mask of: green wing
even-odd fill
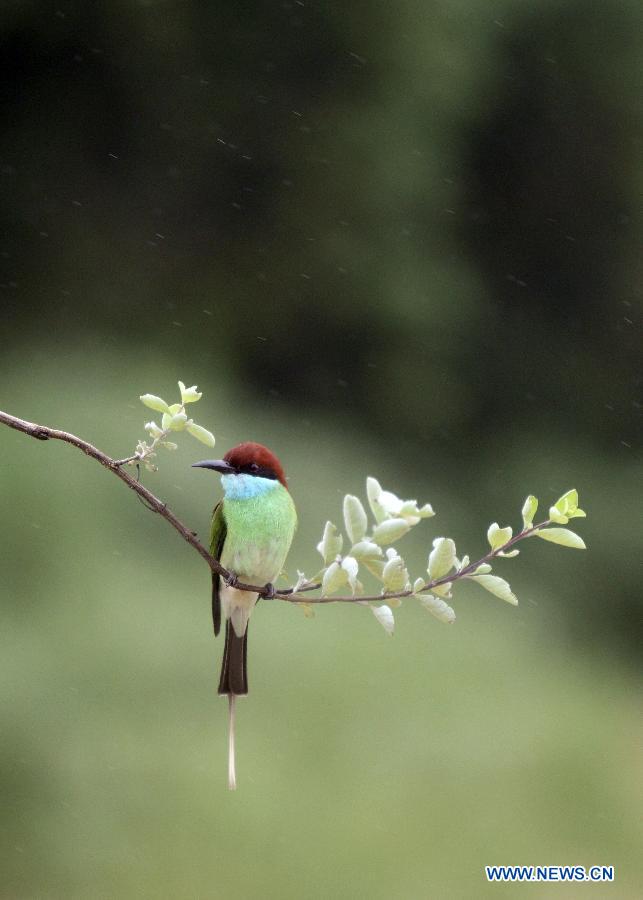
[[[223,501],[220,501],[215,507],[213,512],[210,536],[210,553],[215,559],[220,560],[222,551],[227,532],[227,528],[224,517],[223,510]],[[220,576],[214,572],[212,574],[212,613],[215,636],[219,634],[221,623],[221,605],[219,593],[220,589]]]

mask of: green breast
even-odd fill
[[[224,498],[223,511],[227,532],[221,557],[222,564],[238,575],[264,583],[275,581],[283,566],[293,538],[297,521],[296,511],[290,494],[281,484],[277,484],[274,488],[258,496],[241,499]]]

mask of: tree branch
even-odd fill
[[[231,574],[214,558],[209,553],[196,537],[169,509],[165,504],[121,468],[124,463],[132,461],[137,457],[130,457],[124,460],[115,460],[91,444],[68,432],[29,422],[0,411],[0,422],[12,428],[39,440],[59,440],[70,444],[98,462],[122,481],[145,501],[150,509],[166,520],[182,537],[191,546],[195,549],[214,571],[226,578]],[[239,589],[261,592],[263,588],[238,584]]]
[[[532,535],[539,530],[553,523],[548,519],[528,529],[524,529],[504,544],[486,554],[478,560],[453,573],[428,581],[416,590],[411,589],[395,592],[389,592],[371,596],[351,595],[314,598],[300,598],[299,594],[304,591],[313,590],[321,586],[320,584],[304,586],[296,593],[280,598],[290,602],[316,603],[385,601],[389,599],[399,599],[427,592],[445,584],[450,584],[462,578],[470,577],[480,565],[484,564],[501,555],[518,542]]]
[[[229,580],[234,574],[221,565],[198,540],[194,532],[187,528],[170,510],[166,504],[123,470],[122,466],[137,459],[137,455],[118,460],[114,460],[102,451],[71,433],[30,422],[0,411],[0,423],[41,441],[58,440],[68,443],[95,460],[122,481],[143,500],[147,507],[167,521],[181,536],[206,562],[212,571]],[[551,523],[550,519],[517,534],[503,545],[489,552],[479,560],[466,566],[459,571],[425,583],[418,591],[409,590],[365,596],[355,595],[319,597],[307,597],[304,593],[321,588],[321,583],[308,583],[298,588],[293,587],[274,591],[274,598],[294,603],[324,604],[338,602],[373,602],[406,597],[431,590],[443,584],[452,583],[473,573],[477,567],[500,555],[515,544]],[[235,587],[240,590],[255,592],[261,596],[269,595],[268,587],[235,582]]]

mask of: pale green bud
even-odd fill
[[[578,494],[575,489],[571,489],[561,496],[556,503],[550,510],[550,519],[561,524],[566,524],[569,518],[580,517],[585,517],[586,515],[584,511],[578,508]],[[551,514],[554,509],[558,514],[558,518]]]
[[[152,421],[145,424],[145,430],[149,433],[152,438],[158,438],[163,434],[163,430],[153,421]]]
[[[141,402],[146,406],[158,412],[164,413],[169,412],[170,409],[167,403],[161,398],[151,394],[145,394],[140,396]]]
[[[182,402],[184,404],[196,402],[201,399],[202,393],[197,391],[197,386],[195,385],[189,388],[186,388],[183,382],[179,380],[178,385],[180,389]]]
[[[532,527],[534,517],[538,508],[538,500],[534,495],[529,495],[525,500],[522,509],[522,515],[524,528],[527,529]]]
[[[402,500],[390,491],[383,490],[376,479],[369,477],[367,481],[367,494],[372,511],[377,522],[382,523],[384,519],[393,517],[405,519],[411,527],[416,524],[422,519],[432,516],[434,512],[430,504],[426,504],[420,509],[416,500]]]
[[[454,541],[448,538],[440,537],[433,540],[433,549],[429,555],[428,566],[428,574],[432,580],[443,577],[455,566],[456,556],[456,549]]]
[[[496,523],[492,523],[489,528],[487,533],[487,537],[492,550],[497,549],[507,543],[512,538],[512,529],[510,526],[502,528]]]
[[[317,545],[317,549],[327,566],[341,553],[343,542],[343,537],[332,522],[327,521],[324,530],[322,539]]]
[[[198,440],[208,446],[213,447],[215,444],[215,438],[213,434],[203,427],[195,423],[190,419],[187,425],[187,431]]]

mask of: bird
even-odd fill
[[[225,621],[225,639],[218,693],[229,697],[229,730],[228,783],[231,790],[236,789],[235,742],[234,738],[236,697],[248,694],[247,660],[248,621],[259,597],[258,593],[237,589],[238,582],[264,587],[268,597],[274,596],[274,583],[282,570],[293,539],[297,524],[297,515],[281,462],[272,451],[260,443],[246,441],[230,449],[222,459],[197,461],[193,466],[220,472],[224,496],[214,507],[210,535],[210,554],[230,573],[227,578],[212,572],[212,615],[215,637],[219,634],[223,614]]]

